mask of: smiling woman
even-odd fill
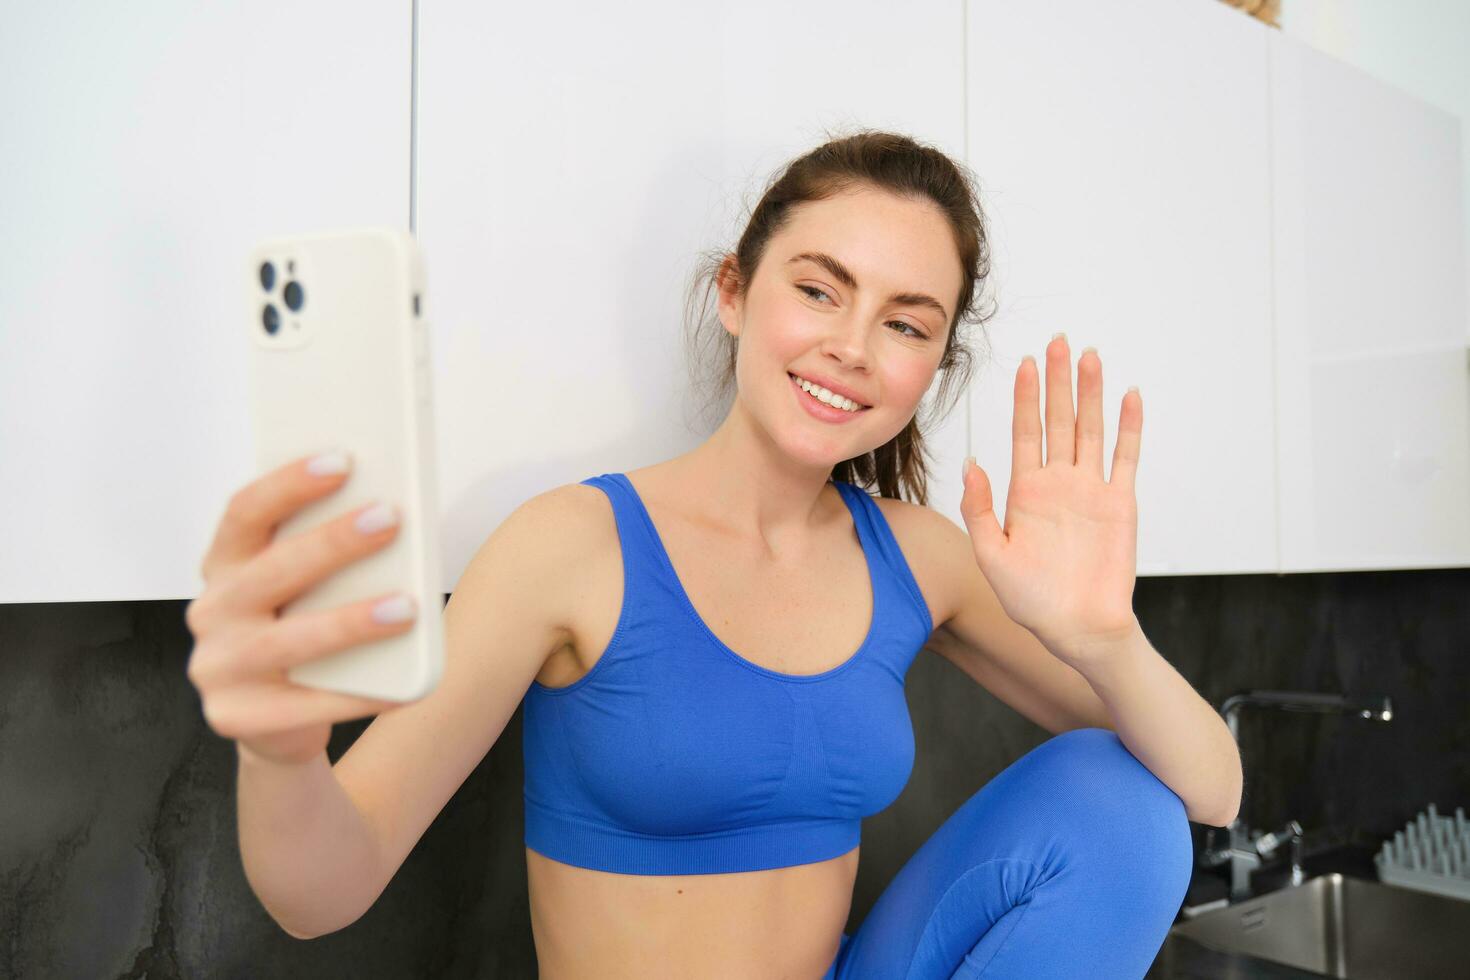
[[[971,359],[962,334],[987,271],[985,234],[970,181],[949,158],[902,135],[868,132],[827,143],[790,164],[765,192],[735,250],[711,255],[701,277],[717,309],[695,325],[689,348],[716,347],[714,389],[735,394],[714,434],[688,454],[642,469],[587,478],[612,514],[607,550],[621,561],[595,560],[577,595],[622,594],[620,602],[580,603],[571,654],[526,694],[527,858],[542,976],[771,976],[932,980],[957,976],[1141,976],[1161,944],[1190,872],[1191,844],[1182,801],[1104,727],[1063,730],[972,795],[902,868],[854,935],[845,934],[863,820],[890,805],[909,778],[914,748],[903,680],[918,651],[952,620],[992,650],[1005,617],[978,619],[975,561],[940,543],[935,521],[966,542],[963,532],[927,508],[923,431],[964,388]],[[1067,671],[1068,691],[1085,680],[1045,652],[1050,670],[1004,676],[1011,700],[1086,723],[1098,702],[1073,696],[1089,715],[1049,707],[1058,685],[1019,693],[1016,686]],[[922,422],[918,406],[939,377],[940,402]]]
[[[985,232],[971,179],[945,154],[896,133],[864,133],[831,141],[792,162],[764,193],[734,251],[719,253],[709,270],[720,384],[736,390],[716,431],[674,459],[553,488],[519,506],[471,558],[443,614],[447,669],[432,695],[379,714],[335,766],[325,757],[326,724],[362,707],[314,701],[311,714],[225,703],[227,730],[262,735],[240,754],[239,823],[246,876],[283,928],[304,939],[343,927],[372,905],[444,803],[523,707],[525,853],[535,953],[543,980],[702,976],[936,980],[965,975],[1140,977],[1162,943],[1190,872],[1191,842],[1182,801],[1109,730],[1089,725],[1098,705],[995,611],[1018,590],[991,591],[951,521],[927,507],[924,430],[963,390],[970,362],[962,327],[976,321],[975,297],[988,272]],[[902,867],[854,934],[846,935],[864,820],[892,805],[908,781],[916,751],[904,680],[918,652],[943,628],[987,656],[970,674],[1065,730],[1026,754],[964,802]],[[291,556],[267,541],[280,516],[329,490],[300,465],[253,485],[228,509],[219,539],[241,571],[216,577],[189,617],[207,636],[191,659],[191,677],[224,677],[247,698],[262,695],[236,679],[247,656],[306,657],[311,643],[363,636],[364,624],[308,627],[265,608]],[[1086,583],[1092,566],[1068,559],[1097,542],[1076,534],[1043,547],[1048,574],[1028,584],[1054,602],[1056,566]],[[356,531],[312,547],[340,567],[369,545]],[[1104,672],[1126,701],[1153,690],[1118,670]],[[1064,344],[1048,357],[1048,379],[1071,372]],[[999,584],[1028,578],[1017,564],[993,563]],[[918,410],[937,379],[942,383],[928,419]],[[1094,490],[1061,469],[1045,477]]]
[[[832,478],[874,487],[882,496],[928,503],[924,433],[948,415],[968,384],[974,359],[966,331],[982,327],[995,313],[994,303],[983,291],[991,267],[989,246],[975,177],[959,162],[902,134],[868,131],[829,141],[793,161],[771,179],[734,249],[707,251],[687,295],[685,342],[694,389],[708,393],[702,423],[724,418],[732,394],[745,380],[738,377],[742,314],[759,325],[779,316],[794,357],[777,368],[879,411],[860,414],[864,426],[893,428],[887,435],[845,458],[831,471]],[[843,324],[849,343],[857,330],[888,333],[871,363],[905,372],[885,379],[864,374],[862,363],[835,378],[836,351],[823,363],[809,355],[814,329]],[[894,409],[923,397],[937,378],[931,399],[906,414]],[[761,314],[750,317],[753,290]],[[709,314],[712,296],[721,306],[718,316]],[[799,212],[804,233],[791,234]],[[808,356],[794,359],[805,344]]]

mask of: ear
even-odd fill
[[[739,274],[735,256],[729,253],[722,263],[717,273],[718,303],[718,315],[725,330],[733,336],[739,337],[739,330],[743,315],[743,304],[738,294],[739,282]]]

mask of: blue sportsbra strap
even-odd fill
[[[642,518],[640,505],[621,481],[620,474],[604,473],[578,481],[584,484],[596,486],[607,495],[613,510],[623,559],[626,565],[631,564],[638,566],[651,563],[657,570],[657,563],[650,560],[657,552],[656,543]]]
[[[851,501],[856,501],[861,513],[865,514],[871,536],[878,545],[882,558],[902,584],[927,626],[927,632],[933,632],[934,625],[928,606],[899,544],[879,506],[867,491],[853,484],[841,481],[833,482]]]

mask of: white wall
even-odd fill
[[[74,1],[13,6],[0,32],[0,602],[170,599],[198,594],[197,564],[230,492],[253,474],[242,359],[241,256],[263,235],[379,223],[405,227],[409,208],[410,4],[321,0],[201,4],[181,0],[124,6]],[[695,84],[697,90],[663,95],[671,111],[684,103],[719,117],[720,140],[639,147],[675,176],[670,186],[638,186],[615,202],[633,216],[672,187],[679,194],[682,237],[659,235],[650,223],[631,247],[655,240],[663,251],[638,271],[649,279],[601,279],[591,288],[615,297],[632,323],[641,324],[651,308],[664,338],[676,339],[679,295],[693,250],[715,244],[728,215],[717,213],[736,188],[753,190],[772,167],[816,139],[815,124],[847,120],[905,128],[960,153],[964,148],[959,0],[902,7],[880,2],[763,8],[666,4],[688,44],[665,53],[669,89]],[[1461,0],[1285,0],[1285,30],[1466,119],[1470,115],[1470,4]],[[535,201],[452,240],[455,202],[427,193],[443,183],[453,156],[422,156],[431,320],[435,321],[436,362],[447,365],[466,350],[467,320],[456,324],[456,281],[473,282],[466,245],[530,214]],[[588,33],[589,15],[530,39],[562,55],[469,95],[502,114],[529,98],[555,105],[589,83],[582,72],[611,61],[628,48]],[[686,438],[657,406],[673,404],[673,385],[662,380],[644,400],[633,434],[603,433],[606,457],[572,456],[534,476],[544,485],[609,465],[628,468]],[[532,486],[496,482],[500,472],[475,456],[446,464],[460,489],[444,509],[453,541],[472,542]],[[521,392],[450,383],[441,372],[441,449],[454,445],[454,418],[467,427],[481,422],[496,404],[526,411]],[[439,112],[421,99],[421,147],[453,144],[453,127],[485,124]],[[782,109],[780,81],[798,64],[812,84],[802,93],[820,115]],[[948,428],[937,470],[953,474],[963,452],[965,407]],[[535,327],[500,310],[493,355],[515,350],[515,331]],[[608,171],[597,154],[561,153],[567,175]],[[447,38],[445,3],[425,5],[424,26]],[[447,80],[443,60],[421,65],[425,90]],[[571,62],[556,30],[602,61]],[[491,443],[483,452],[515,460],[515,445]],[[648,442],[646,423],[657,418],[663,442]],[[608,277],[595,254],[579,268]],[[761,93],[742,103],[724,92]]]
[[[327,228],[376,224],[407,227],[409,202],[411,6],[398,0],[255,0],[247,4],[162,0],[141,4],[68,2],[9,4],[0,31],[0,408],[0,602],[151,600],[198,595],[198,565],[231,492],[255,475],[246,389],[248,248],[262,237]]]
[[[1281,28],[1285,33],[1460,117],[1462,186],[1470,190],[1470,150],[1465,135],[1470,126],[1470,3],[1465,0],[1282,0]],[[1470,201],[1465,209],[1466,242],[1470,242]],[[1470,258],[1467,258],[1467,281],[1470,281]]]

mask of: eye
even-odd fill
[[[891,324],[896,324],[913,332],[907,335],[920,339],[926,339],[928,335],[905,321],[899,321],[896,320],[887,322]],[[799,284],[795,287],[810,296],[813,293],[823,296],[828,296],[822,289]]]
[[[813,287],[798,284],[796,288],[802,291],[808,295],[817,294],[824,296],[828,295],[823,290]]]

